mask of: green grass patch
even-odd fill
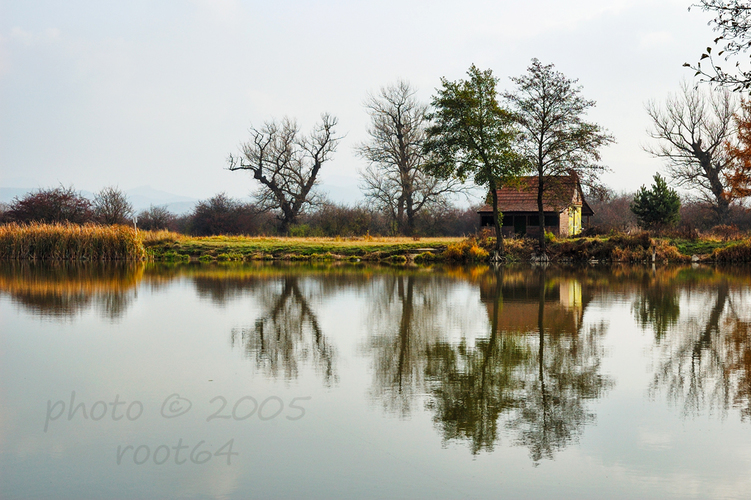
[[[208,255],[220,260],[304,260],[308,259],[323,260],[345,260],[353,257],[369,260],[378,260],[395,255],[406,255],[418,249],[432,248],[438,254],[450,244],[460,242],[462,238],[423,238],[416,240],[409,238],[325,238],[311,237],[307,238],[293,237],[248,237],[228,236],[196,237],[159,235],[159,237],[145,238],[144,243],[155,260],[160,260],[169,252],[197,258]]]
[[[691,256],[691,255],[712,254],[717,249],[727,248],[732,243],[713,240],[694,240],[672,239],[669,243],[675,246],[681,254]]]

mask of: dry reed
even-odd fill
[[[62,224],[47,224],[33,223],[26,225],[13,223],[0,226],[0,259],[82,261],[142,260],[147,256],[141,239],[134,229],[127,226],[113,226]]]

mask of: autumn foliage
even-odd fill
[[[727,185],[727,191],[726,195],[730,201],[751,195],[751,101],[743,100],[740,107],[740,110],[735,116],[737,131],[737,143],[726,143],[726,147],[729,155],[733,158],[734,162],[732,167],[729,171],[725,172],[725,177]]]

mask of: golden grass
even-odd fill
[[[216,243],[225,244],[229,243],[259,245],[268,244],[291,245],[329,245],[333,247],[373,246],[390,245],[414,245],[429,247],[437,245],[441,246],[462,241],[465,238],[457,237],[428,237],[416,239],[409,237],[374,237],[370,236],[356,237],[295,237],[273,236],[217,236],[191,237],[168,231],[142,231],[144,244],[149,244],[163,242],[182,242],[193,241],[203,243]]]
[[[149,245],[163,243],[176,243],[188,237],[185,235],[167,230],[145,231],[141,230],[138,234],[145,245]]]
[[[730,245],[724,248],[715,249],[712,255],[716,261],[725,263],[730,262],[751,262],[751,240],[745,240]]]
[[[142,260],[146,255],[142,240],[133,228],[126,226],[113,226],[62,224],[47,224],[33,223],[26,225],[12,223],[0,226],[0,259],[41,260],[82,260],[89,261]]]

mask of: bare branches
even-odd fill
[[[278,210],[280,214],[281,230],[284,234],[305,207],[313,202],[313,195],[311,191],[315,184],[320,169],[336,150],[340,137],[336,136],[334,129],[338,122],[336,118],[324,112],[319,123],[308,136],[301,136],[299,127],[295,121],[288,118],[267,122],[260,129],[250,128],[251,139],[241,145],[242,154],[237,157],[230,154],[228,160],[230,170],[249,170],[262,187],[257,196],[260,207],[269,210]]]
[[[396,231],[408,234],[413,234],[416,215],[423,209],[441,204],[447,194],[458,192],[460,183],[454,179],[440,180],[419,170],[425,160],[423,146],[426,136],[428,106],[415,98],[416,91],[406,81],[399,81],[395,84],[382,88],[377,96],[369,95],[364,104],[371,117],[371,126],[368,131],[369,140],[359,145],[356,149],[358,155],[370,163],[361,173],[362,181],[361,187],[373,206],[387,213],[396,226]]]
[[[134,210],[132,205],[125,194],[119,188],[112,186],[108,186],[96,193],[93,202],[94,216],[97,221],[103,224],[128,224],[134,214]]]
[[[725,147],[735,134],[733,117],[738,105],[728,90],[717,90],[707,93],[689,87],[684,81],[678,94],[668,97],[662,107],[653,101],[646,104],[647,111],[654,127],[647,133],[659,142],[644,149],[655,157],[666,160],[666,171],[677,184],[695,190],[700,198],[712,204],[721,224],[729,214],[729,201],[727,195],[725,173],[732,165],[733,159]]]

